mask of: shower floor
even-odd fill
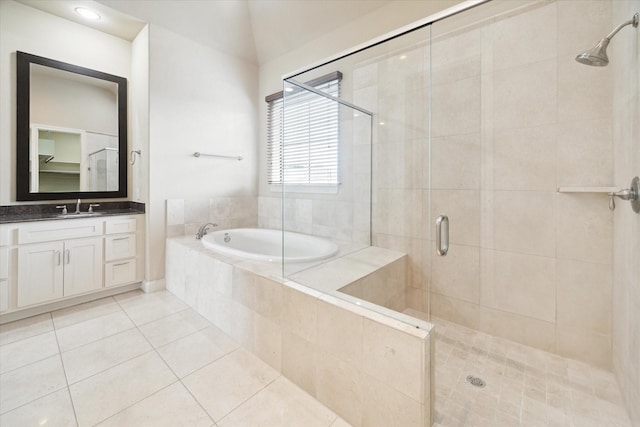
[[[436,393],[434,425],[439,427],[466,426],[578,426],[582,427],[599,426],[631,426],[615,379],[612,373],[586,364],[458,325],[440,318],[432,318],[431,322],[436,325],[435,370],[435,387]],[[466,380],[469,375],[481,378],[487,385],[482,388],[474,386]],[[404,312],[416,318],[426,319],[425,313],[409,309]]]

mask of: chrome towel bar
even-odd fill
[[[197,152],[196,151],[193,155],[198,158],[199,157],[212,157],[216,158],[233,159],[240,161],[244,159],[243,158],[242,156],[220,155],[212,154],[208,154]]]

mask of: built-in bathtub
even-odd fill
[[[329,258],[336,254],[339,249],[335,243],[325,238],[299,233],[286,231],[284,233],[280,230],[256,228],[238,228],[216,231],[205,235],[201,240],[204,247],[225,255],[237,256],[246,259],[273,262],[281,262],[283,257],[283,241],[285,262],[314,262]]]

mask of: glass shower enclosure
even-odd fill
[[[89,174],[88,191],[117,191],[118,187],[118,149],[105,147],[88,155],[89,163]]]
[[[575,61],[575,57],[632,14],[621,12],[626,1],[522,1],[492,0],[403,33],[292,76],[285,80],[284,120],[287,116],[286,92],[306,90],[310,97],[324,97],[305,83],[338,70],[343,75],[339,97],[341,131],[355,140],[345,139],[340,168],[344,182],[337,193],[307,195],[308,203],[287,184],[283,190],[283,229],[297,230],[296,218],[307,217],[310,225],[304,232],[338,239],[346,255],[369,245],[406,254],[406,303],[401,312],[423,318],[434,316],[527,345],[606,366],[610,361],[610,351],[611,331],[582,313],[581,300],[601,319],[610,319],[612,263],[612,214],[608,207],[607,192],[613,188],[613,133],[628,126],[612,113],[620,106],[614,98],[614,75],[621,75],[622,61],[611,61],[608,67],[589,67]],[[285,262],[283,276],[295,278],[300,266]],[[329,282],[340,273],[327,267],[324,274]],[[358,121],[367,119],[369,134],[359,131]],[[621,33],[612,44],[615,50],[626,42]],[[366,236],[367,215],[370,219],[370,241],[358,238]],[[370,164],[370,182],[360,171]],[[354,171],[361,181],[347,182]]]

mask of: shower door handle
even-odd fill
[[[435,220],[436,228],[436,251],[438,256],[446,256],[449,248],[449,220],[447,215],[442,214]],[[444,242],[443,239],[443,227],[444,229]]]

